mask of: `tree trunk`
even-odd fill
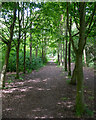
[[[26,72],[26,31],[24,34],[24,75]]]
[[[16,79],[19,79],[19,42],[16,49]]]
[[[64,55],[64,37],[63,40],[63,67],[64,65],[64,58],[65,60]]]
[[[18,15],[19,27],[19,35],[17,43],[16,52],[17,53],[16,56],[16,79],[19,79],[19,53],[20,43],[21,31],[21,23],[20,14],[19,16],[20,12],[18,8]],[[18,2],[18,6],[19,8],[19,4]]]
[[[75,85],[76,85],[76,73],[77,75],[76,70],[76,63],[75,65],[71,79],[71,80],[70,84]]]
[[[60,58],[59,51],[59,47],[58,49],[58,63],[60,66]]]
[[[67,27],[66,30],[66,45],[65,58],[65,71],[67,71],[67,38],[68,40],[67,35]]]
[[[36,48],[36,57],[37,59],[38,51],[38,45]]]
[[[62,57],[62,40],[61,43],[61,66],[63,64]]]
[[[7,69],[9,57],[10,52],[11,48],[11,42],[9,42],[7,46],[6,54],[5,59],[5,61],[2,72],[1,73],[1,86],[0,87],[4,88],[5,86],[5,80]]]
[[[82,61],[83,51],[85,43],[85,5],[86,3],[85,2],[81,2],[80,5],[80,9],[79,7],[80,11],[80,31],[79,29],[80,32],[79,37],[78,50],[76,54],[76,65],[77,77],[76,75],[77,81],[77,88],[76,103],[76,112],[78,116],[82,115],[84,112],[84,102],[83,87],[84,87],[83,84],[84,79],[83,74],[83,66]]]
[[[68,75],[71,76],[71,42],[69,38],[69,42],[68,55]]]
[[[83,52],[84,54],[84,64],[87,68],[86,57],[86,53],[85,48]]]
[[[81,115],[84,111],[84,101],[83,88],[83,83],[84,79],[83,74],[83,69],[82,58],[82,54],[77,54],[76,57],[76,67],[77,77],[76,75],[77,79],[77,89],[76,102],[76,111],[77,115]]]
[[[30,43],[30,64],[32,64],[32,40]]]
[[[13,37],[14,31],[13,33],[16,19],[16,8],[15,6],[13,13],[13,21],[11,25],[10,26],[10,37],[8,43],[6,52],[5,61],[2,72],[1,73],[1,86],[0,87],[4,88],[5,86],[5,80],[7,69],[9,57],[10,52],[11,48],[11,44]],[[17,4],[16,3],[16,5],[17,5]]]
[[[58,63],[60,66],[60,43],[58,43]]]
[[[31,33],[32,25],[32,21],[30,21],[30,66],[32,63],[32,31]],[[32,14],[32,9],[30,9],[30,19]],[[30,2],[30,6],[31,8],[31,4]]]

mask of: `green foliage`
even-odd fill
[[[94,100],[94,96],[89,96],[89,98],[88,96],[89,100]]]
[[[68,79],[66,81],[67,84],[70,84],[71,81]]]
[[[27,52],[26,59],[26,69],[28,72],[32,72],[30,71],[35,70],[43,66],[43,64],[47,62],[47,58],[44,59],[44,62],[41,57],[37,56],[39,57],[32,56],[32,64],[30,64],[30,57],[28,53]],[[16,72],[16,53],[15,52],[11,54],[10,55],[9,62],[7,71],[14,72],[12,71]],[[23,71],[24,67],[23,69],[23,61],[24,63],[23,57],[23,53],[20,52],[19,59],[19,71]]]
[[[9,84],[13,82],[12,80],[7,80],[6,82]]]
[[[43,64],[46,64],[48,61],[47,57],[44,57],[39,59],[41,60],[39,61],[43,61]]]
[[[92,117],[93,115],[94,117],[94,112],[91,110],[86,106],[85,109],[85,114],[87,114],[87,115]]]
[[[60,99],[63,100],[65,101],[69,99],[67,97],[63,97],[63,98]]]
[[[21,80],[23,80],[23,78],[21,77],[18,78]]]

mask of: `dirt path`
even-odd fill
[[[48,65],[42,68],[38,71],[34,71],[31,73],[24,76],[21,75],[22,78],[23,76],[23,80],[13,80],[13,83],[10,84],[10,88],[3,90],[2,97],[2,104],[3,114],[3,118],[63,118],[67,117],[71,118],[76,117],[75,115],[74,108],[76,93],[76,86],[72,86],[68,84],[68,81],[69,79],[66,72],[64,72],[63,68],[59,67],[57,67],[57,65],[53,63],[51,64],[49,63]],[[94,109],[94,101],[92,98],[94,93],[93,84],[94,79],[94,75],[92,70],[86,68],[86,71],[84,68],[85,79],[85,85],[84,89],[85,97],[85,101],[89,108],[92,110]],[[12,78],[8,77],[7,80]],[[7,82],[6,85],[8,86]],[[14,77],[13,75],[13,77],[12,80]]]

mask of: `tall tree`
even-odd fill
[[[68,38],[67,29],[67,25],[66,28],[66,43],[65,56],[65,71],[67,71],[67,48]]]
[[[30,64],[32,64],[32,21],[31,17],[32,15],[32,11],[31,7],[32,7],[30,2]]]
[[[72,38],[72,35],[70,33],[71,33],[71,27],[72,27],[72,18],[70,17],[70,23],[69,23],[69,15],[68,14],[69,14],[69,3],[67,3],[67,27],[69,32],[70,31],[69,33],[69,45],[68,45],[68,75],[71,76],[71,38]],[[70,24],[70,25],[69,25]]]
[[[26,35],[27,31],[28,19],[29,21],[28,16],[28,7],[26,2],[26,4],[23,3],[23,7],[24,9],[24,5],[25,5],[25,9],[23,10],[23,14],[26,10],[27,13],[26,18],[27,19],[25,23],[24,19],[24,15],[23,17],[23,21],[24,33],[24,71],[22,72],[26,73]]]
[[[7,48],[6,53],[5,60],[3,68],[1,75],[1,86],[4,87],[5,87],[5,80],[7,68],[8,64],[9,56],[11,48],[11,43],[13,39],[13,37],[14,31],[13,33],[16,19],[16,9],[17,3],[12,4],[15,6],[13,10],[13,18],[12,22],[10,26],[10,36],[8,41],[7,42]]]
[[[18,16],[19,30],[19,34],[16,46],[16,77],[18,80],[19,76],[19,51],[20,45],[21,31],[21,21],[20,14],[21,10],[20,12],[19,2],[18,4]]]
[[[79,33],[79,35],[78,48],[76,47],[72,38],[71,39],[73,49],[76,55],[76,61],[75,68],[73,72],[73,73],[76,77],[77,87],[76,104],[76,112],[79,116],[80,115],[84,113],[84,101],[83,86],[84,79],[83,72],[83,67],[82,60],[83,52],[86,42],[87,35],[86,34],[86,26],[85,17],[85,13],[86,3],[84,2],[76,4],[79,6],[77,7],[79,11],[79,26],[77,21],[75,18],[75,21],[77,28],[79,31],[77,34]],[[69,30],[69,34],[71,35],[71,31],[72,30],[68,29]],[[89,29],[91,26],[92,20],[89,25]],[[68,19],[69,17],[69,12],[67,15]],[[69,19],[68,21],[68,26],[69,24]],[[67,6],[68,8],[68,4],[67,2]],[[93,15],[92,18],[93,20]]]

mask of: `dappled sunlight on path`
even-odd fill
[[[37,73],[37,71],[27,74],[24,77],[23,75],[23,79],[17,80],[14,79],[12,83],[8,84],[7,82],[6,85],[6,86],[10,88],[2,90],[3,94],[3,117],[10,118],[10,117],[13,118],[54,118],[75,117],[74,106],[75,104],[76,88],[77,87],[69,85],[66,81],[70,78],[67,77],[67,72],[64,72],[63,68],[59,67],[54,63],[49,62],[46,67],[41,68]],[[7,78],[10,79],[10,78],[11,77]]]

